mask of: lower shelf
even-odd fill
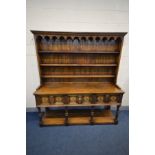
[[[81,125],[92,124],[93,121],[93,124],[114,124],[115,122],[115,118],[112,113],[111,110],[100,110],[96,109],[98,110],[94,110],[94,116],[92,121],[91,122],[90,110],[69,110],[68,115],[68,119],[67,124],[70,125]],[[52,125],[65,125],[66,123],[65,118],[65,114],[64,110],[52,110],[54,111],[50,111],[44,114],[41,121],[41,125],[47,126]]]

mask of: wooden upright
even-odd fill
[[[119,109],[121,105],[122,99],[124,93],[117,84],[117,78],[123,40],[126,33],[99,33],[85,32],[87,33],[79,32],[58,32],[36,31],[32,31],[35,40],[40,80],[40,85],[34,93],[36,100],[36,105],[38,109],[40,118],[40,125],[66,125],[89,124],[118,124],[118,119]],[[113,106],[117,109],[115,111],[111,111],[111,106]]]

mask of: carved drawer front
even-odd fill
[[[40,103],[43,104],[49,104],[49,100],[48,96],[43,96],[41,97],[40,98]]]
[[[114,103],[121,103],[122,101],[122,95],[120,94],[111,94],[109,97],[109,102]]]
[[[69,104],[91,104],[92,102],[92,96],[90,95],[72,95],[68,96],[69,100],[68,98]]]
[[[91,96],[89,95],[84,95],[82,99],[82,104],[91,104]]]
[[[102,95],[97,95],[96,99],[96,103],[98,104],[107,103],[121,103],[122,95],[120,94],[104,94]]]
[[[78,104],[77,100],[77,96],[69,96],[69,104]]]
[[[103,95],[98,95],[97,98],[97,102],[95,103],[100,104],[101,104],[105,102],[105,96]]]
[[[54,99],[54,104],[56,105],[60,105],[64,104],[64,97],[62,96],[55,96]]]
[[[108,104],[113,103],[121,103],[122,99],[122,94],[97,94],[93,95],[89,94],[73,95],[61,95],[57,94],[59,95],[53,95],[41,96],[37,96],[36,98],[37,104],[52,105],[61,105],[68,104],[72,105],[81,104],[95,104],[93,103],[99,104],[110,103]]]
[[[110,102],[117,102],[118,100],[118,96],[114,95],[111,95],[110,98]]]
[[[55,103],[54,102],[54,97],[52,96],[36,96],[36,103],[39,105],[47,105]]]

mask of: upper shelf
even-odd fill
[[[118,54],[121,52],[117,51],[62,51],[64,50],[56,51],[51,51],[53,50],[49,51],[39,50],[38,53],[49,53],[47,54],[52,53],[92,53],[96,54],[97,53],[110,54]]]
[[[115,75],[41,75],[42,78],[111,78],[115,77]]]
[[[117,64],[40,64],[40,66],[46,66],[44,67],[49,66],[103,66],[108,67],[117,66]]]
[[[123,38],[120,36],[65,36],[47,35],[39,35],[37,36],[36,37],[37,47],[39,51],[47,51],[60,52],[58,51],[67,52],[71,51],[76,52],[94,52],[95,50],[95,54],[97,52],[115,52],[120,51],[121,45]]]

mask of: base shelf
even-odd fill
[[[83,125],[92,124],[92,121],[94,125],[95,124],[115,124],[115,119],[114,115],[113,115],[111,110],[102,110],[96,109],[95,108],[94,113],[93,122],[92,120],[91,122],[90,110],[69,110],[68,115],[67,125]],[[45,126],[58,125],[65,125],[66,123],[65,113],[64,110],[53,110],[48,112],[43,116],[41,121],[41,125]]]

